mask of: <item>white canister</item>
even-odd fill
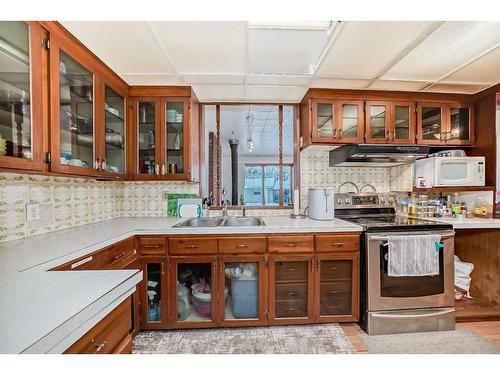
[[[334,193],[333,189],[321,188],[313,188],[308,190],[308,214],[311,219],[320,220],[334,220]]]

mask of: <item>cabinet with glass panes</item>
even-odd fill
[[[46,83],[43,79],[43,72],[46,67],[43,62],[48,52],[43,47],[43,43],[48,37],[48,33],[37,22],[3,21],[0,25],[0,168],[9,168],[35,170],[40,171],[44,169],[44,122],[47,118],[47,112],[42,106],[43,88]]]

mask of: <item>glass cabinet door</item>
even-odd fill
[[[149,326],[150,327],[157,326],[167,320],[167,314],[164,310],[164,300],[163,302],[164,287],[163,283],[164,277],[164,264],[160,261],[145,261],[143,264],[144,279],[145,287],[145,301],[143,298],[143,315],[142,320],[145,327]]]
[[[443,107],[438,105],[428,104],[421,104],[419,112],[419,127],[420,137],[423,143],[441,143],[444,139],[444,135],[445,125],[443,119]]]
[[[165,105],[166,116],[165,127],[165,165],[162,165],[162,174],[184,174],[184,156],[185,118],[185,110],[186,103],[183,101],[167,101]]]
[[[17,21],[1,21],[0,26],[0,167],[43,170],[42,151],[42,113],[41,100],[32,101],[32,96],[39,98],[42,94],[42,45],[42,39],[44,35],[41,27],[36,23]]]
[[[358,143],[362,142],[363,138],[364,119],[363,116],[363,102],[355,102],[357,101],[347,102],[341,101],[337,103],[336,107],[339,114],[339,130],[337,134],[337,139],[344,143]]]
[[[156,112],[156,101],[149,101],[147,102],[138,102],[137,107],[137,138],[138,158],[137,173],[141,175],[152,175],[159,174],[159,162],[156,156],[157,129],[156,124],[157,113]]]
[[[74,167],[85,168],[94,168],[94,123],[93,114],[94,92],[93,73],[86,69],[62,50],[60,52],[59,76],[60,110],[60,164]]]
[[[414,143],[415,127],[414,121],[415,113],[415,107],[413,103],[393,103],[392,125],[392,129],[390,131],[390,138],[391,142],[398,143]]]
[[[260,262],[244,261],[239,262],[224,262],[222,267],[224,272],[224,321],[251,320],[259,320],[259,310],[261,301],[259,301],[261,276],[260,271]]]
[[[323,103],[319,102],[316,103],[315,120],[316,127],[315,132],[317,138],[334,138],[335,123],[334,122],[334,107],[332,103]]]
[[[310,260],[278,260],[273,262],[274,284],[270,287],[274,289],[274,319],[306,319],[309,315],[309,274]]]
[[[387,103],[367,102],[366,106],[367,126],[367,141],[383,143],[389,141],[389,128],[388,124],[389,110],[389,106]]]
[[[185,261],[177,261],[174,263],[175,271],[175,278],[176,291],[174,321],[181,324],[199,322],[209,323],[214,321],[215,314],[214,310],[217,291],[216,281],[213,277],[214,265],[214,261],[207,261],[187,260]]]
[[[471,120],[471,112],[470,108],[466,107],[450,107],[450,124],[449,133],[447,133],[446,140],[451,142],[458,141],[459,144],[462,141],[468,142],[467,141],[471,140],[470,128]]]
[[[125,105],[125,98],[108,86],[105,86],[105,170],[114,173],[125,173],[125,119],[124,115]]]

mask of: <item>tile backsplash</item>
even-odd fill
[[[183,182],[137,182],[99,181],[80,178],[7,173],[0,173],[0,242],[23,238],[31,236],[119,217],[125,217],[166,216],[166,202],[164,198],[164,193],[198,193],[198,184]],[[40,208],[40,220],[28,222],[26,218],[26,207],[27,203],[38,203]]]
[[[346,182],[353,182],[360,188],[364,185],[369,184],[373,186],[377,192],[402,191],[410,191],[412,188],[412,172],[413,168],[412,164],[400,166],[388,167],[329,167],[329,147],[310,147],[300,152],[300,170],[301,208],[308,206],[307,198],[309,188],[322,187],[333,188],[336,193],[340,185]]]

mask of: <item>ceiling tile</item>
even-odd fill
[[[487,83],[496,83],[500,81],[500,47],[499,47],[460,69],[454,73],[446,77],[444,81],[476,82]]]
[[[232,74],[245,72],[245,22],[235,22],[219,21],[215,22],[205,21],[180,22],[164,21],[162,22],[151,22],[152,27],[166,50],[171,61],[177,72],[181,74]]]
[[[364,89],[370,84],[370,80],[343,79],[316,78],[312,80],[311,87],[316,88],[325,88],[346,89]]]
[[[452,84],[438,83],[432,86],[431,86],[424,91],[429,92],[455,93],[472,94],[476,93],[490,86],[486,84],[479,85],[475,84]]]
[[[272,29],[248,29],[248,72],[254,73],[308,74],[310,70],[310,65],[316,65],[319,57],[326,43],[327,38],[326,29],[322,30],[294,30]]]
[[[346,21],[317,72],[317,77],[366,79],[372,79],[383,73],[390,63],[412,43],[432,26],[434,22],[380,21]]]
[[[445,23],[436,30],[384,75],[383,78],[409,80],[436,81],[450,72],[475,58],[485,51],[500,43],[500,22],[493,22],[451,21]],[[475,81],[474,76],[467,81]]]
[[[295,86],[308,85],[312,78],[312,76],[304,75],[297,75],[275,74],[248,74],[246,77],[246,83],[253,85],[288,85]]]
[[[147,22],[139,21],[72,21],[62,23],[67,29],[112,69],[119,74],[124,73],[174,73],[174,69],[167,59],[165,54],[156,40]]]
[[[244,101],[245,87],[244,85],[192,85],[198,99],[202,102],[211,102],[224,101],[233,102]]]
[[[433,82],[422,82],[408,81],[386,80],[378,80],[368,87],[371,89],[380,90],[390,90],[413,91],[419,91],[427,86]]]
[[[300,102],[308,88],[304,86],[269,86],[247,85],[245,99],[248,101],[266,102],[287,103],[293,103]]]
[[[233,84],[240,85],[245,83],[245,76],[242,74],[182,74],[183,78],[190,84]]]
[[[138,74],[129,73],[119,75],[130,85],[188,85],[188,83],[180,76],[173,74]]]

